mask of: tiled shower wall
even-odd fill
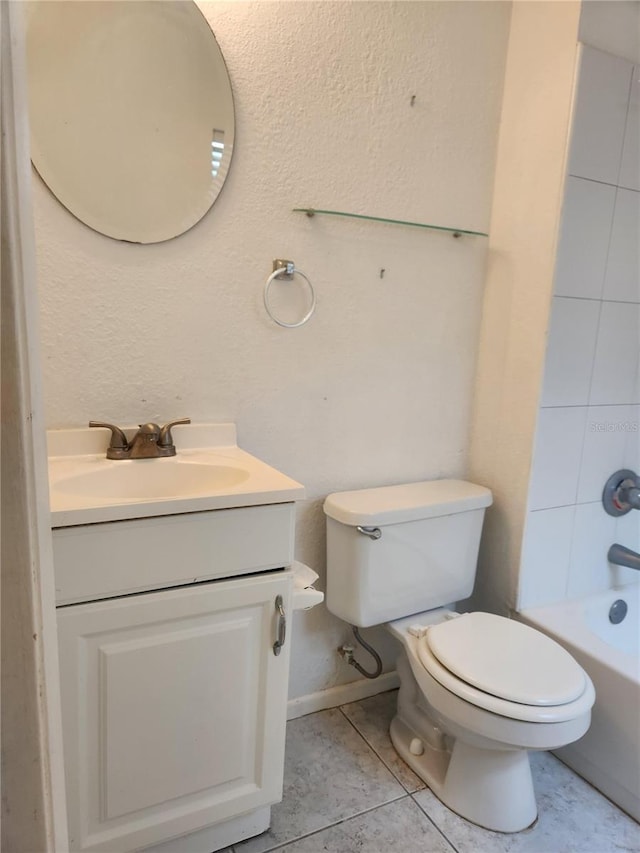
[[[604,483],[615,470],[628,467],[640,473],[640,157],[638,145],[640,118],[640,68],[622,59],[584,45],[582,49],[547,350],[520,573],[518,609],[585,595],[616,585],[640,580],[637,572],[609,565],[606,554],[613,541],[640,551],[640,512],[633,512],[617,520],[605,513],[600,500]]]

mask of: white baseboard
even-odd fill
[[[384,674],[375,679],[364,679],[337,686],[289,700],[287,707],[287,719],[291,720],[314,712],[331,708],[356,701],[394,689],[399,686],[399,679],[396,672],[392,671]]]

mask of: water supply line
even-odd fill
[[[338,649],[338,652],[348,664],[354,667],[364,676],[369,679],[375,679],[381,675],[383,667],[381,657],[373,647],[362,638],[356,626],[351,626],[356,642],[365,648],[374,659],[376,663],[376,667],[373,672],[369,672],[354,659],[354,647],[349,645],[344,645]]]

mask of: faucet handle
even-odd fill
[[[633,509],[640,510],[640,478],[634,471],[627,469],[621,469],[613,474],[607,481],[603,490],[602,501],[605,510],[608,514],[616,517],[624,515]]]
[[[173,446],[173,439],[171,433],[172,427],[176,425],[189,424],[191,423],[190,418],[182,418],[167,423],[161,428],[158,440],[158,446],[166,448]]]
[[[106,422],[90,421],[88,427],[95,427],[106,428],[111,431],[111,436],[109,446],[107,450],[107,457],[114,459],[124,458],[129,448],[128,440],[125,434],[121,428],[115,425]]]

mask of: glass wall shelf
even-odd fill
[[[463,236],[461,235],[488,237],[487,233],[457,228],[441,226],[431,224],[408,221],[365,215],[339,211],[315,209],[311,208],[293,208],[294,212],[301,212],[310,217],[317,215],[326,215],[347,217],[362,220],[371,221],[422,228],[450,233],[456,238]]]

